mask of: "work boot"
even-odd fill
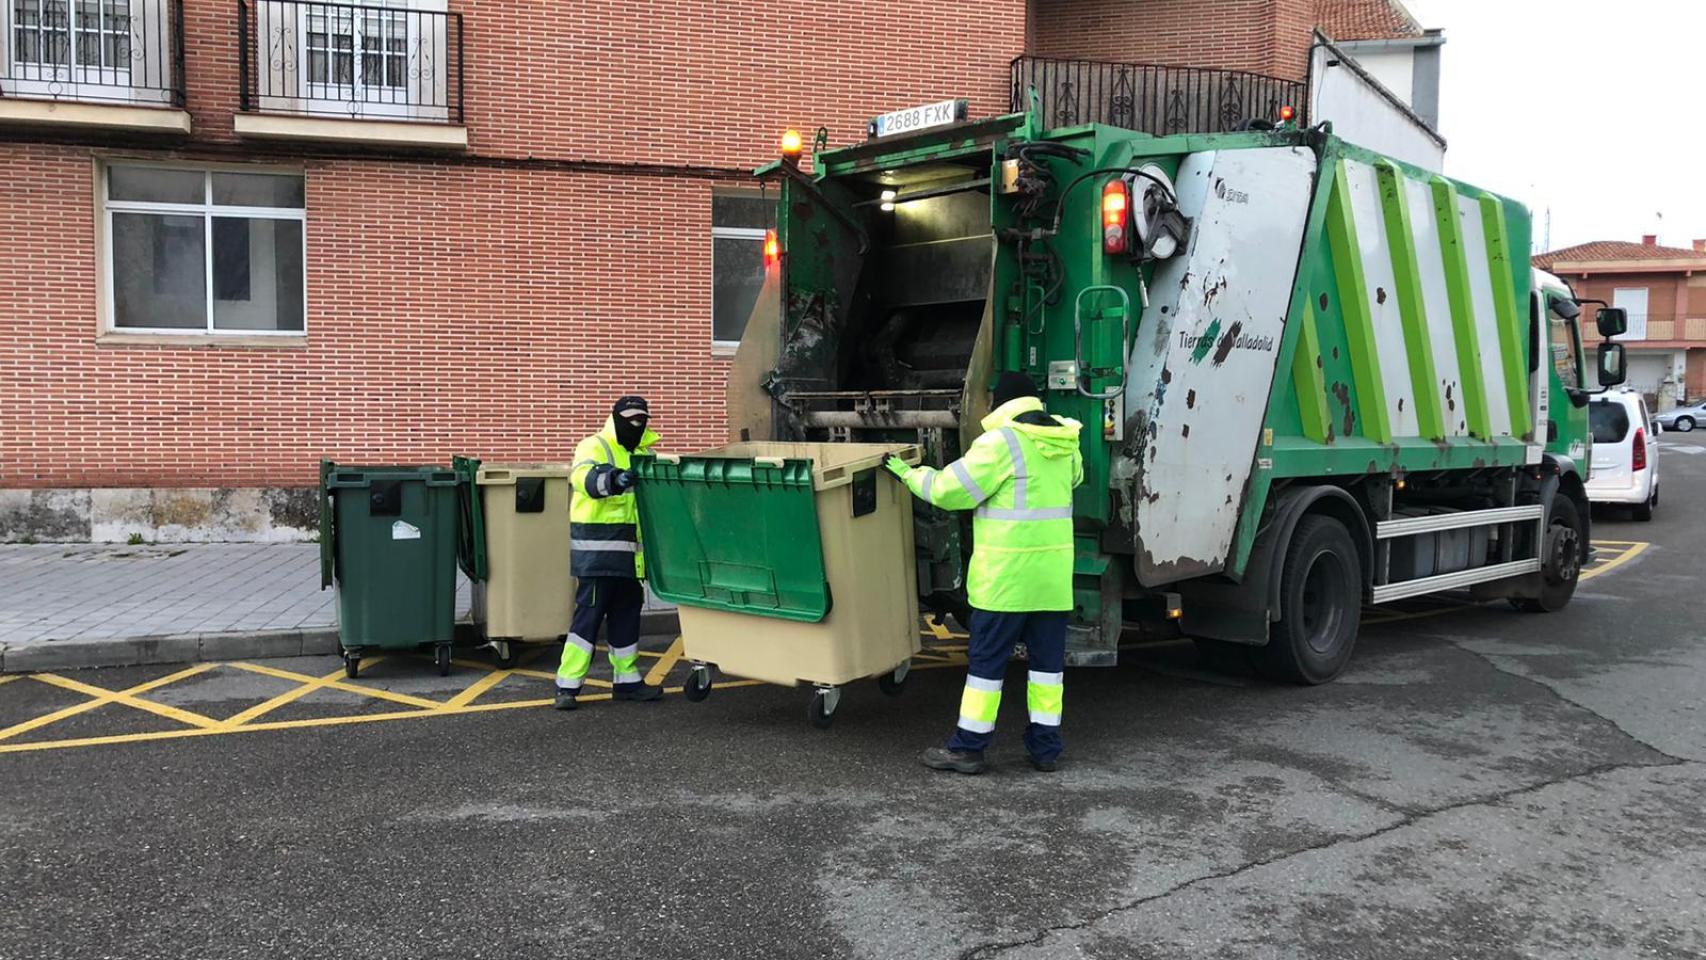
[[[562,711],[571,711],[577,709],[578,705],[576,692],[560,689],[556,693],[553,705],[554,709]]]
[[[1048,773],[1056,772],[1058,768],[1056,760],[1049,760],[1045,761],[1040,759],[1034,755],[1029,755],[1028,759],[1033,769],[1039,772]]]
[[[613,700],[625,700],[641,702],[654,701],[662,698],[662,687],[640,683],[633,686],[613,690]]]
[[[920,756],[920,761],[926,766],[934,770],[951,771],[971,775],[980,774],[987,768],[982,751],[956,751],[941,747],[932,747],[925,750]]]

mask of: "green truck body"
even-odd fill
[[[1574,300],[1565,284],[1529,269],[1530,216],[1520,203],[1342,142],[1324,128],[1160,137],[1099,125],[1043,131],[1024,113],[818,152],[809,174],[787,159],[757,171],[781,185],[776,225],[780,251],[748,326],[728,387],[734,438],[921,443],[929,462],[949,463],[975,438],[995,374],[1023,370],[1042,386],[1049,410],[1084,422],[1085,482],[1074,495],[1077,550],[1072,658],[1079,663],[1113,663],[1123,624],[1138,617],[1174,618],[1205,643],[1252,646],[1275,674],[1311,682],[1331,678],[1349,653],[1361,604],[1465,588],[1541,610],[1562,606],[1588,553],[1586,376]],[[916,515],[921,598],[940,613],[963,613],[962,571],[971,533],[965,518],[922,507]]]

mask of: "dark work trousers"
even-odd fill
[[[1024,734],[1025,747],[1032,756],[1042,762],[1053,762],[1061,754],[1060,711],[1068,612],[1009,613],[972,610],[968,651],[969,667],[959,723],[947,746],[953,751],[984,751],[993,740],[993,729],[1003,681],[1016,643],[1025,642],[1029,658],[1027,697],[1030,720]]]
[[[638,668],[638,646],[644,591],[641,581],[630,577],[588,577],[579,579],[574,614],[557,683],[559,689],[577,693],[589,668],[600,625],[604,624],[615,689],[619,691],[637,686],[643,681]]]

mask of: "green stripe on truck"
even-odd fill
[[[1510,409],[1511,435],[1527,439],[1531,434],[1529,411],[1529,389],[1522,348],[1522,316],[1515,288],[1503,203],[1494,196],[1482,196],[1479,201],[1488,255],[1488,264],[1497,314],[1497,330],[1505,384],[1505,397]],[[1526,259],[1521,269],[1528,270]]]
[[[1396,283],[1396,293],[1403,329],[1416,416],[1421,435],[1430,439],[1442,439],[1446,434],[1420,278],[1414,234],[1412,230],[1405,187],[1405,176],[1393,162],[1384,159],[1374,164],[1380,190],[1379,194]]]
[[[1339,302],[1349,345],[1358,417],[1362,435],[1381,443],[1390,442],[1391,434],[1377,344],[1373,329],[1366,283],[1344,161],[1340,159],[1335,170],[1327,215],[1328,242],[1339,294]]]
[[[1470,434],[1484,440],[1493,438],[1470,291],[1467,259],[1463,244],[1455,185],[1442,177],[1433,177],[1431,186],[1444,266],[1467,426]]]
[[[1318,330],[1313,306],[1306,302],[1300,334],[1292,360],[1292,377],[1299,404],[1301,424],[1305,437],[1316,442],[1327,442],[1330,425]]]

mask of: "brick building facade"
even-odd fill
[[[719,2],[373,0],[368,6],[285,0],[9,0],[0,18],[0,385],[0,537],[81,538],[113,489],[152,534],[175,536],[207,519],[161,520],[160,492],[191,488],[282,493],[314,483],[316,462],[442,462],[455,452],[512,460],[559,459],[602,420],[610,397],[635,390],[650,396],[667,446],[685,450],[722,441],[729,320],[713,316],[720,297],[741,298],[740,263],[755,263],[766,209],[748,172],[773,156],[780,129],[825,127],[832,145],[862,140],[867,118],[886,109],[958,96],[980,117],[1010,109],[1010,60],[1028,51],[1301,74],[1317,0],[1047,0],[889,0],[801,7],[760,19]],[[255,534],[241,522],[212,536]],[[1141,22],[1142,32],[1102,39]]]
[[[1690,248],[1662,246],[1655,235],[1646,235],[1641,242],[1598,241],[1537,255],[1532,262],[1569,282],[1578,298],[1601,300],[1628,311],[1629,331],[1616,339],[1626,344],[1630,386],[1643,392],[1657,409],[1669,409],[1674,403],[1706,397],[1706,240],[1694,240]],[[1583,339],[1589,350],[1600,341],[1591,321],[1598,308],[1584,310]]]

